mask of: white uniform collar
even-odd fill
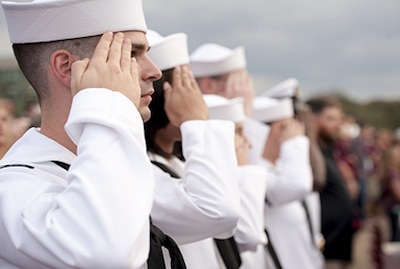
[[[40,133],[39,128],[31,128],[14,144],[6,154],[2,160],[2,162],[13,163],[36,163],[47,162],[52,160],[56,160],[71,164],[76,157],[76,155],[55,141],[51,139]]]

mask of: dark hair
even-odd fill
[[[318,97],[314,97],[307,100],[306,103],[314,114],[317,115],[319,115],[325,108],[330,107],[336,107],[341,108],[341,104],[340,103],[336,98],[329,96],[316,96]]]
[[[90,36],[92,37],[87,37],[72,39],[37,43],[19,44],[13,44],[13,50],[20,69],[37,94],[39,102],[48,97],[47,72],[51,55],[56,51],[62,49],[67,51],[81,59],[86,57],[90,58],[101,36]]]
[[[149,108],[151,111],[151,118],[144,124],[145,128],[145,133],[147,148],[149,152],[155,153],[167,158],[171,157],[173,155],[170,153],[164,152],[156,143],[155,139],[157,132],[161,129],[166,127],[170,121],[165,111],[164,106],[165,101],[164,96],[164,91],[163,86],[164,82],[168,82],[172,84],[172,73],[173,69],[169,69],[162,72],[162,76],[158,81],[153,82],[154,90],[155,90],[152,96],[152,101],[149,106]]]

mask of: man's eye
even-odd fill
[[[135,57],[136,55],[136,51],[131,51],[131,57]]]

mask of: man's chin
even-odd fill
[[[143,122],[147,122],[150,118],[151,116],[151,112],[149,108],[147,107],[143,108],[141,108],[140,107],[139,112],[142,118]]]

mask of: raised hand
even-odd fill
[[[243,69],[229,74],[227,81],[227,85],[223,94],[226,98],[231,99],[237,97],[244,97],[244,102],[245,112],[247,116],[250,116],[252,112],[252,104],[255,94],[252,77],[250,75],[245,69]]]
[[[71,79],[71,90],[73,95],[86,88],[106,88],[111,90],[120,92],[130,99],[137,108],[139,105],[141,92],[139,82],[138,70],[136,60],[131,57],[131,40],[125,39],[123,33],[118,33],[114,34],[109,32],[103,34],[98,43],[91,59],[78,60],[72,64]]]
[[[264,145],[263,157],[273,163],[277,160],[279,156],[282,143],[289,139],[300,135],[304,135],[305,131],[304,124],[293,118],[283,119],[284,120],[277,121],[271,124],[271,128],[265,146]]]
[[[201,92],[193,75],[189,68],[186,65],[181,67],[176,67],[173,72],[172,86],[167,81],[164,85],[165,106],[165,110],[171,123],[175,126],[179,127],[184,122],[190,120],[204,120],[208,119],[208,109],[203,99]]]

